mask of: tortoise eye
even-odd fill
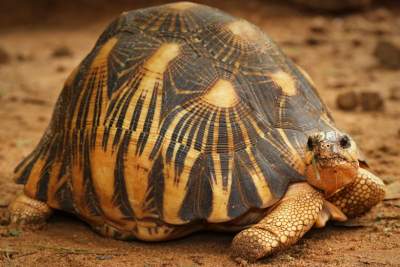
[[[312,137],[309,137],[307,142],[307,146],[309,150],[312,150],[314,147],[314,143]]]
[[[340,142],[340,146],[343,148],[349,148],[351,144],[349,137],[347,135],[343,135],[345,136],[341,137]]]

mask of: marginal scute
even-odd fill
[[[167,146],[162,149],[163,162],[164,168],[163,173],[165,178],[163,182],[164,183],[163,208],[163,219],[168,223],[177,225],[187,223],[179,215],[179,211],[182,206],[184,201],[189,180],[190,180],[191,169],[200,155],[198,151],[192,149],[188,149],[182,145],[176,145],[173,149],[173,157],[171,161],[167,162],[167,155],[169,151]],[[178,172],[179,168],[183,168],[179,174]],[[187,156],[182,160],[184,154]]]
[[[223,79],[219,79],[206,93],[203,97],[203,98],[207,103],[223,108],[227,108],[235,106],[238,102],[239,98],[233,85],[231,82]]]
[[[280,87],[281,89],[283,94],[289,96],[293,96],[297,94],[296,80],[289,74],[288,73],[281,70],[271,74],[270,76],[274,83]]]
[[[228,209],[227,209],[231,192],[232,178],[232,172],[230,171],[233,167],[233,158],[230,156],[216,154],[212,154],[211,157],[214,163],[215,169],[215,175],[213,180],[212,178],[212,188],[213,194],[212,211],[208,218],[208,220],[216,223],[221,222],[228,221],[229,219]],[[221,161],[225,161],[225,164],[217,164]],[[223,169],[223,167],[228,167],[228,171]],[[224,187],[224,182],[226,184]]]
[[[121,164],[117,165],[119,153],[110,153],[101,149],[96,149],[91,155],[92,160],[90,168],[91,168],[93,176],[93,187],[99,198],[99,203],[102,210],[111,221],[119,221],[126,217],[127,217],[118,207],[118,205],[121,201],[119,195],[123,194],[121,188],[117,186],[116,180],[122,179],[124,177],[117,177],[115,180],[115,168],[121,168]],[[100,137],[104,134],[99,131],[96,138],[96,147],[101,147],[102,140]],[[119,172],[124,172],[124,170],[119,170]],[[114,193],[118,191],[118,195]],[[117,181],[120,183],[124,181]],[[110,168],[111,165],[114,168]]]

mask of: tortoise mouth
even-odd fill
[[[341,153],[328,153],[330,154],[317,153],[310,151],[308,152],[305,158],[305,165],[307,166],[312,165],[316,166],[320,168],[332,168],[338,166],[343,166],[347,164],[353,165],[354,164],[358,164],[358,160],[348,157],[347,157]]]
[[[319,168],[331,168],[343,166],[347,164],[352,165],[358,162],[355,161],[351,161],[343,156],[339,155],[336,155],[332,157],[325,157],[317,155],[314,157],[315,162]]]

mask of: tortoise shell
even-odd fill
[[[177,225],[198,221],[213,223],[228,222],[253,210],[264,210],[282,197],[290,183],[305,180],[303,156],[308,135],[314,132],[334,128],[332,120],[308,76],[286,57],[272,40],[258,28],[245,20],[236,18],[210,7],[186,2],[153,7],[124,13],[108,26],[89,54],[68,78],[57,102],[51,122],[38,146],[16,169],[16,181],[24,185],[27,196],[46,202],[50,207],[71,212],[90,222],[98,222],[106,219],[115,222],[156,221]]]

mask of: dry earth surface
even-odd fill
[[[297,244],[286,251],[257,263],[264,266],[400,266],[400,95],[400,70],[387,68],[376,59],[374,51],[377,43],[400,35],[400,5],[383,2],[359,13],[321,15],[275,1],[249,1],[206,2],[212,5],[244,18],[258,25],[280,44],[285,52],[307,71],[313,78],[322,97],[330,108],[339,127],[351,134],[363,149],[371,167],[388,185],[389,199],[380,204],[364,217],[342,225],[331,224],[324,229],[312,230]],[[0,64],[0,212],[4,213],[9,202],[22,189],[12,182],[12,171],[16,164],[34,148],[49,121],[55,101],[68,74],[90,50],[96,39],[108,22],[122,11],[150,5],[155,3],[135,1],[135,5],[127,1],[109,7],[100,1],[96,8],[90,8],[91,1],[83,1],[85,5],[50,5],[51,1],[39,1],[49,5],[40,8],[27,5],[18,9],[15,17],[12,11],[3,13],[0,24]],[[86,224],[71,216],[58,212],[44,229],[34,232],[0,227],[0,266],[230,266],[234,265],[228,255],[232,234],[200,233],[176,241],[153,244],[138,242],[123,242],[103,238],[91,231]],[[349,111],[338,110],[336,103],[337,96],[349,92],[375,92],[382,98],[384,107],[375,111],[364,111],[359,107]],[[6,224],[3,217],[0,224]]]

